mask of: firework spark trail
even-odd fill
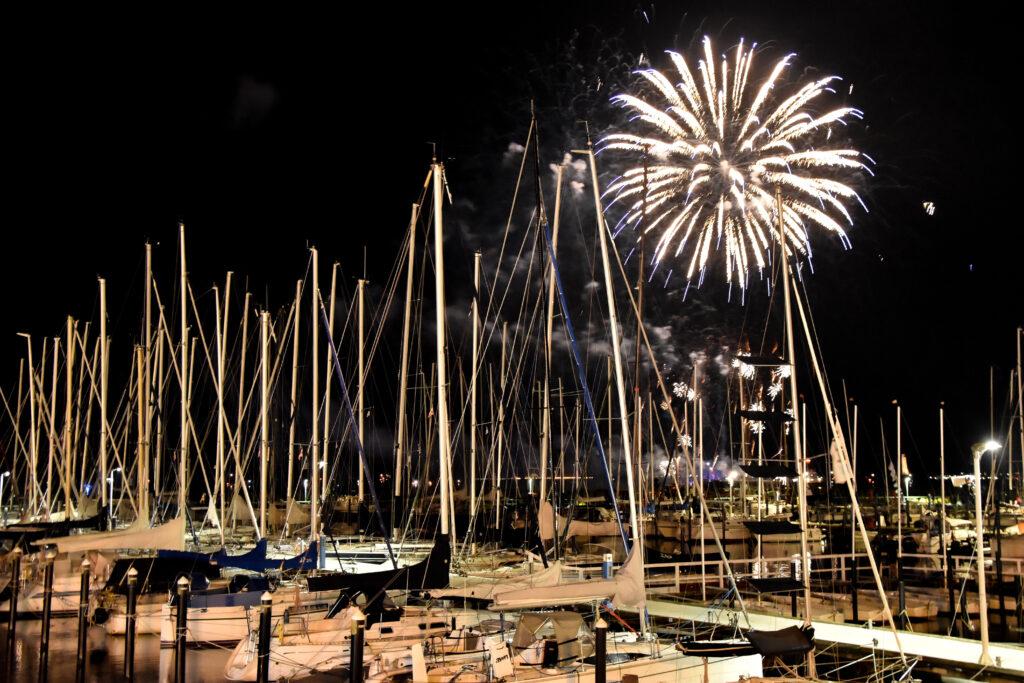
[[[688,247],[686,279],[702,282],[713,250],[725,250],[726,281],[732,285],[734,276],[743,290],[752,265],[763,273],[773,241],[779,240],[776,212],[776,187],[782,198],[782,223],[788,252],[810,257],[808,226],[812,224],[838,236],[845,247],[850,245],[843,224],[853,224],[847,204],[854,200],[863,204],[853,188],[835,178],[861,169],[871,171],[860,159],[870,159],[854,149],[828,149],[832,126],[863,115],[856,108],[844,107],[818,115],[813,104],[839,77],[831,76],[802,85],[795,93],[777,103],[775,90],[794,55],[782,57],[755,91],[749,82],[756,43],[747,50],[741,40],[731,64],[727,55],[716,68],[710,39],[704,39],[704,59],[698,60],[696,78],[683,56],[668,52],[681,80],[676,86],[660,71],[647,70],[636,72],[664,102],[659,107],[629,93],[617,95],[612,100],[633,113],[631,121],[640,123],[646,134],[614,133],[600,140],[600,150],[622,150],[646,156],[647,164],[627,170],[606,190],[628,206],[618,228],[639,227],[646,206],[644,233],[658,235],[651,262],[656,267],[665,257],[680,258]]]

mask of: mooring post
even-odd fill
[[[48,655],[51,618],[52,614],[53,574],[54,570],[53,563],[57,553],[51,549],[47,549],[44,554],[44,564],[43,619],[40,638],[40,660],[38,676],[39,683],[44,683],[48,677]]]
[[[608,626],[604,619],[599,617],[595,625],[595,683],[606,683],[607,679],[606,670],[607,665],[606,644],[606,634]]]
[[[9,603],[8,627],[6,655],[9,668],[13,669],[17,608],[20,585],[22,549],[15,547],[9,555],[11,566],[11,597]]]
[[[189,579],[182,575],[177,582],[177,594],[178,598],[176,626],[175,672],[174,683],[185,683],[186,646],[187,630],[187,616],[189,600]]]
[[[271,635],[272,595],[268,592],[264,592],[261,598],[258,632],[258,656],[257,679],[258,683],[269,683],[270,646]]]
[[[89,602],[89,584],[91,568],[91,563],[88,559],[84,559],[81,566],[80,602],[78,620],[78,639],[76,669],[76,683],[83,683],[85,679],[87,635],[87,622]]]
[[[856,568],[853,574],[854,579],[851,586],[852,622],[859,622],[859,588],[856,579]]]
[[[350,669],[349,681],[352,683],[361,683],[363,680],[363,663],[364,633],[365,617],[361,611],[356,608],[355,613],[352,618],[351,632]]]
[[[127,601],[125,647],[124,678],[130,683],[134,680],[134,668],[135,640],[137,621],[137,587],[138,573],[135,567],[131,567],[127,574]]]
[[[791,591],[791,617],[797,617],[797,606],[799,591]],[[799,561],[791,561],[791,576],[795,581],[799,571]]]

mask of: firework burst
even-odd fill
[[[643,156],[644,163],[623,173],[607,190],[628,207],[616,230],[629,226],[657,238],[651,262],[657,267],[665,258],[684,259],[688,282],[697,274],[701,283],[713,248],[725,250],[726,280],[745,289],[751,267],[763,272],[773,241],[779,239],[776,192],[781,196],[783,233],[787,252],[809,257],[808,226],[814,225],[836,235],[848,246],[845,226],[853,223],[847,205],[861,198],[842,178],[861,169],[869,171],[859,151],[830,147],[832,128],[862,114],[849,106],[818,114],[817,101],[839,79],[834,75],[805,84],[785,99],[779,99],[780,81],[794,55],[782,57],[756,88],[751,82],[756,43],[746,50],[742,40],[731,57],[713,58],[711,40],[704,38],[704,59],[698,60],[696,77],[681,54],[668,53],[681,80],[677,85],[657,70],[637,71],[661,104],[625,93],[612,99],[633,114],[632,121],[641,125],[645,134],[615,133],[601,140],[601,150],[622,150]]]

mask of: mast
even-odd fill
[[[217,402],[216,467],[214,487],[213,493],[218,501],[210,500],[210,507],[218,509],[218,525],[220,534],[221,548],[225,546],[224,511],[224,486],[225,468],[224,445],[225,419],[223,396],[224,351],[224,339],[218,288],[214,285],[215,316],[216,320],[215,339],[217,358],[216,376]],[[228,297],[225,293],[225,302]]]
[[[436,344],[438,379],[438,426],[441,499],[441,533],[446,536],[449,532],[450,501],[449,496],[450,460],[450,447],[447,396],[447,379],[445,349],[446,325],[445,310],[444,263],[443,257],[442,184],[443,165],[435,160],[432,165],[433,175],[434,226],[436,315]]]
[[[408,383],[408,370],[410,347],[410,326],[414,269],[416,229],[416,221],[420,205],[413,203],[409,226],[409,239],[407,263],[407,275],[405,304],[403,318],[403,334],[400,376],[398,424],[396,439],[395,476],[394,492],[396,497],[402,497],[402,478],[407,456],[406,451],[406,411]]]
[[[470,381],[470,475],[469,479],[470,499],[470,515],[476,515],[476,506],[477,422],[477,379],[479,371],[479,346],[480,328],[479,307],[482,254],[478,249],[474,255],[474,294],[472,302],[472,369]]]
[[[797,405],[799,394],[797,388],[796,369],[790,291],[790,271],[787,252],[788,246],[783,217],[783,207],[781,189],[776,187],[779,235],[781,240],[780,247],[784,296],[786,335],[789,360],[791,366],[790,379],[790,391],[793,408],[793,422],[794,446],[798,477],[799,513],[802,575],[804,579],[804,601],[805,605],[804,624],[808,626],[811,622],[810,564],[808,555],[807,532],[807,514],[805,464],[802,445],[800,440],[801,428],[800,412]],[[813,649],[807,656],[808,671],[813,675],[814,669]]]
[[[102,507],[107,507],[106,481],[108,464],[107,459],[107,442],[109,438],[107,416],[108,388],[108,342],[106,325],[107,321],[106,306],[106,283],[104,278],[99,278],[100,294],[100,377],[101,400],[100,411],[101,428],[100,433],[100,466],[99,481]]]
[[[160,315],[158,322],[156,359],[157,379],[155,420],[156,418],[156,444],[154,457],[153,478],[153,489],[158,502],[162,500],[161,462],[164,442],[163,419],[164,371],[164,350],[165,346],[163,335],[165,331],[164,324],[164,308],[160,305]]]
[[[73,372],[75,358],[74,327],[74,322],[72,317],[68,315],[66,323],[67,346],[65,418],[63,439],[64,469],[65,520],[72,520],[72,472],[71,468],[72,460],[71,438],[72,414]]]
[[[598,228],[598,241],[600,246],[609,314],[609,323],[612,339],[612,350],[620,415],[629,500],[631,530],[634,544],[640,545],[640,532],[637,515],[636,494],[632,461],[632,450],[628,420],[628,408],[625,396],[622,362],[620,355],[621,343],[613,291],[613,284],[608,253],[606,230],[602,205],[600,199],[598,180],[592,147],[586,150],[590,160],[591,176]]]
[[[150,459],[152,419],[152,394],[153,388],[152,375],[152,247],[147,241],[145,248],[145,280],[144,315],[143,352],[144,365],[143,374],[143,393],[139,400],[143,402],[144,409],[142,443],[140,455],[145,465],[145,477],[139,491],[140,499],[140,515],[148,521],[150,516],[150,491],[149,484],[151,464]]]
[[[242,317],[243,323],[242,327],[241,352],[239,370],[239,389],[236,419],[236,428],[234,440],[235,470],[235,479],[232,500],[232,519],[233,529],[236,519],[236,507],[238,499],[244,495],[251,509],[251,505],[245,484],[242,468],[240,450],[243,413],[246,391],[245,377],[250,293],[246,291],[243,302]]]
[[[325,398],[323,459],[327,464],[330,440],[331,412],[331,393],[333,384],[330,380],[332,355],[332,350],[328,347],[325,362]],[[335,314],[335,303],[337,276],[339,265],[336,261],[332,268],[329,321],[328,326],[328,334],[333,341]],[[322,488],[321,499],[326,501],[328,488],[328,479],[327,475],[329,468],[325,465],[324,474],[321,484]]]
[[[178,498],[179,514],[187,514],[187,485],[189,441],[188,436],[188,405],[189,367],[187,311],[186,301],[188,297],[185,253],[185,235],[183,223],[179,223],[181,268],[180,273],[181,321],[180,343],[181,389],[179,474],[179,487]],[[101,338],[105,339],[105,327],[101,332]],[[105,416],[102,423],[105,431]],[[100,323],[105,325],[105,319]],[[101,344],[104,349],[106,344]],[[105,415],[105,404],[103,410]]]
[[[501,361],[499,383],[498,418],[498,427],[495,475],[495,528],[500,530],[501,514],[501,473],[503,460],[504,442],[504,408],[506,384],[507,344],[508,323],[504,321],[502,330],[501,347]]]
[[[260,315],[261,331],[261,358],[260,363],[261,407],[260,492],[260,538],[266,537],[267,478],[267,474],[269,455],[269,428],[268,413],[269,409],[267,368],[269,313],[263,310]]]
[[[365,376],[365,279],[359,279],[357,286],[358,314],[358,374],[357,397],[357,418],[358,430],[361,438],[365,438],[364,418],[365,412],[364,384]],[[358,471],[358,502],[361,508],[364,504],[365,490],[364,480],[367,475],[360,457]]]
[[[946,550],[946,542],[945,538],[946,522],[945,481],[945,454],[944,431],[944,404],[940,402],[939,415],[940,457],[940,539],[942,558],[944,587],[948,588],[948,571],[946,571],[946,565],[948,562],[948,556]]]
[[[59,337],[53,337],[53,356],[51,386],[51,394],[49,404],[48,454],[47,470],[46,513],[48,519],[52,509],[53,488],[52,486],[53,470],[56,442],[55,436],[56,432],[56,410],[55,406],[58,375],[59,343]]]
[[[545,344],[545,366],[542,423],[541,446],[540,501],[546,500],[547,482],[547,464],[550,456],[551,444],[550,432],[551,428],[550,409],[550,373],[554,310],[555,284],[554,268],[549,264],[548,271],[547,306]],[[562,188],[563,163],[556,168],[556,191],[555,206],[552,230],[552,252],[557,259],[557,252],[560,218],[560,211]]]
[[[319,327],[317,321],[319,290],[318,267],[318,252],[316,248],[312,248],[312,289],[311,298],[312,306],[311,310],[312,370],[312,431],[310,449],[311,484],[312,492],[310,512],[311,518],[311,541],[319,540],[320,531],[319,518],[319,480],[320,458],[319,427],[319,403],[320,399],[319,382]]]
[[[148,502],[146,496],[147,479],[144,465],[145,461],[144,449],[145,441],[146,408],[145,401],[145,347],[138,344],[135,349],[136,360],[137,406],[137,452],[136,475],[136,488],[139,496],[138,519],[148,521]]]
[[[297,400],[297,392],[300,342],[301,294],[302,280],[298,280],[296,284],[294,309],[295,313],[293,332],[293,356],[289,418],[289,438],[285,520],[284,527],[287,533],[289,526],[288,520],[291,513],[293,502],[296,424],[298,407]]]
[[[228,332],[232,271],[228,271],[226,277],[223,311],[223,323],[219,331],[220,341],[218,367],[218,374],[219,393],[218,401],[220,410],[219,423],[219,434],[224,433],[218,438],[222,442],[225,437],[229,440],[228,446],[221,445],[219,491],[219,520],[222,532],[226,521],[226,509],[227,447],[237,451],[237,443],[230,436],[224,405],[224,369]],[[242,343],[244,347],[245,342],[243,337]]]
[[[1020,442],[1020,451],[1022,458],[1022,486],[1018,487],[1018,491],[1024,488],[1024,394],[1022,394],[1022,364],[1021,341],[1024,337],[1024,328],[1017,328],[1017,366],[1016,370],[1017,384],[1018,429],[1018,434]]]

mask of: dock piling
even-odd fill
[[[128,683],[132,683],[134,679],[134,668],[135,640],[137,621],[137,589],[138,573],[135,567],[131,567],[127,574],[127,600],[125,646],[124,677]]]
[[[44,683],[48,678],[48,656],[52,610],[53,578],[54,568],[53,563],[57,553],[51,549],[47,549],[44,554],[44,563],[43,619],[40,638],[40,660],[38,676],[39,683]]]
[[[84,683],[85,677],[88,618],[89,596],[89,584],[91,568],[91,563],[88,559],[84,559],[81,566],[80,602],[78,620],[78,636],[76,670],[76,683]]]
[[[258,645],[257,655],[258,659],[257,678],[258,683],[268,683],[269,679],[270,648],[272,605],[272,595],[266,591],[261,597],[260,612],[258,628]]]
[[[189,579],[182,575],[177,582],[177,589],[178,603],[177,607],[175,657],[175,683],[185,683],[186,679],[185,675],[187,632],[187,615],[189,600]]]
[[[363,664],[364,634],[365,616],[357,609],[352,618],[352,631],[350,657],[350,673],[349,680],[353,683],[361,683],[363,680]]]
[[[9,668],[13,668],[18,597],[20,587],[22,550],[16,546],[9,555],[11,566],[11,597],[9,603],[7,642],[6,655]]]

